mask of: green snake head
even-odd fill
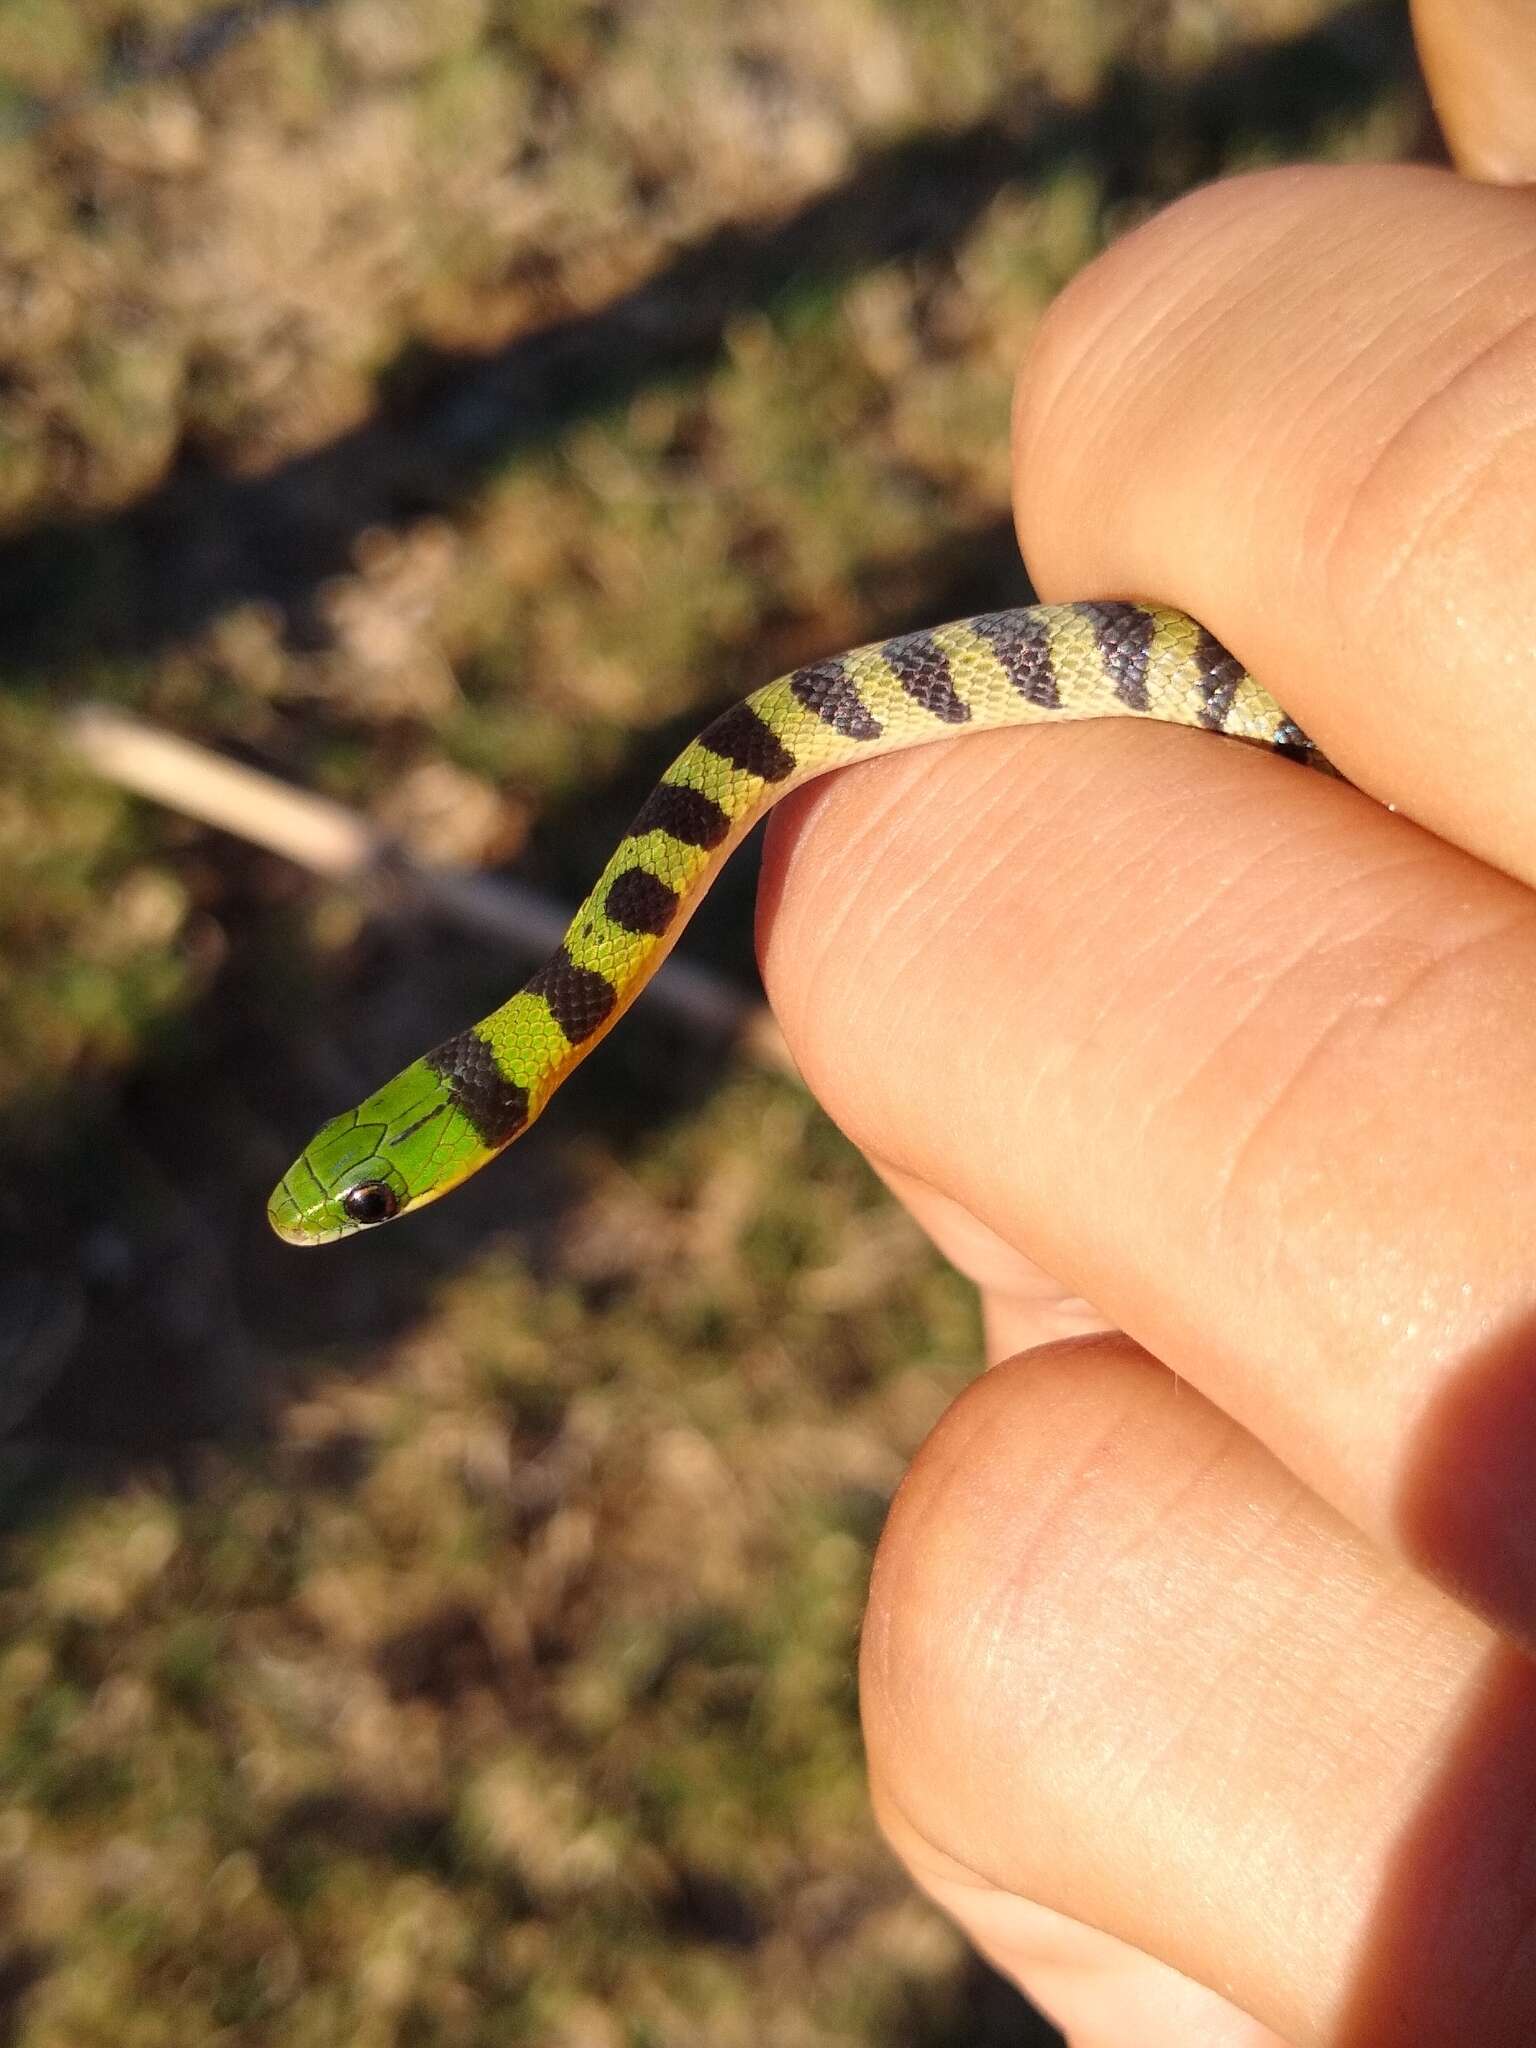
[[[489,1115],[485,1086],[471,1087],[491,1057],[484,1043],[467,1032],[415,1062],[354,1109],[325,1123],[281,1180],[268,1201],[268,1220],[279,1237],[300,1247],[323,1243],[383,1224],[448,1192],[508,1142],[527,1121],[526,1096],[500,1081],[499,1117]],[[513,1118],[510,1095],[521,1097],[521,1114]]]

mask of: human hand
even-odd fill
[[[1193,611],[1252,668],[1359,788],[1348,789],[1254,752],[1138,722],[999,734],[858,767],[784,805],[769,850],[761,944],[770,993],[808,1080],[940,1244],[981,1285],[993,1371],[958,1401],[915,1461],[880,1546],[863,1649],[863,1705],[876,1810],[917,1880],[1086,2048],[1498,2048],[1536,2037],[1536,1676],[1518,1645],[1536,1645],[1536,504],[1536,197],[1420,169],[1278,172],[1201,192],[1124,242],[1073,286],[1045,325],[1023,374],[1016,430],[1019,527],[1041,597],[1150,597]],[[1422,2],[1418,25],[1448,130],[1466,161],[1509,168],[1536,85],[1536,41],[1511,0]],[[1497,137],[1481,129],[1457,24],[1505,36]]]

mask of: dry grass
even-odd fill
[[[0,1838],[15,1950],[43,1972],[26,2002],[27,2042],[163,2041],[847,2041],[937,2000],[958,1959],[873,1846],[863,1808],[851,1696],[853,1651],[869,1541],[900,1468],[975,1350],[973,1310],[795,1090],[741,1081],[625,1173],[609,1173],[566,1221],[560,1263],[535,1282],[512,1246],[492,1246],[439,1289],[432,1312],[372,1354],[369,1377],[316,1362],[258,1454],[203,1453],[179,1490],[142,1473],[99,1496],[57,1499],[12,1542],[1,1603],[0,1770],[13,1798]]]

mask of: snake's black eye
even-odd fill
[[[399,1200],[388,1183],[373,1181],[356,1184],[342,1197],[341,1206],[350,1221],[361,1226],[369,1226],[384,1222],[395,1216],[399,1210]]]

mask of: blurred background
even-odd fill
[[[977,1364],[974,1304],[790,1078],[644,1004],[503,1165],[398,1231],[303,1255],[267,1235],[265,1192],[317,1122],[504,997],[533,961],[344,887],[93,777],[68,743],[72,708],[105,703],[349,807],[426,862],[509,874],[562,902],[580,895],[656,773],[693,729],[742,691],[815,654],[1028,594],[1008,523],[1006,425],[1012,365],[1040,309],[1107,240],[1200,179],[1281,159],[1401,155],[1425,132],[1403,7],[1313,0],[0,0],[0,2031],[21,2048],[521,2044],[550,2048],[933,2048],[1053,2039],[915,1896],[873,1836],[861,1778],[853,1667],[869,1555],[905,1461]],[[743,856],[685,942],[689,955],[752,997],[751,860]]]

